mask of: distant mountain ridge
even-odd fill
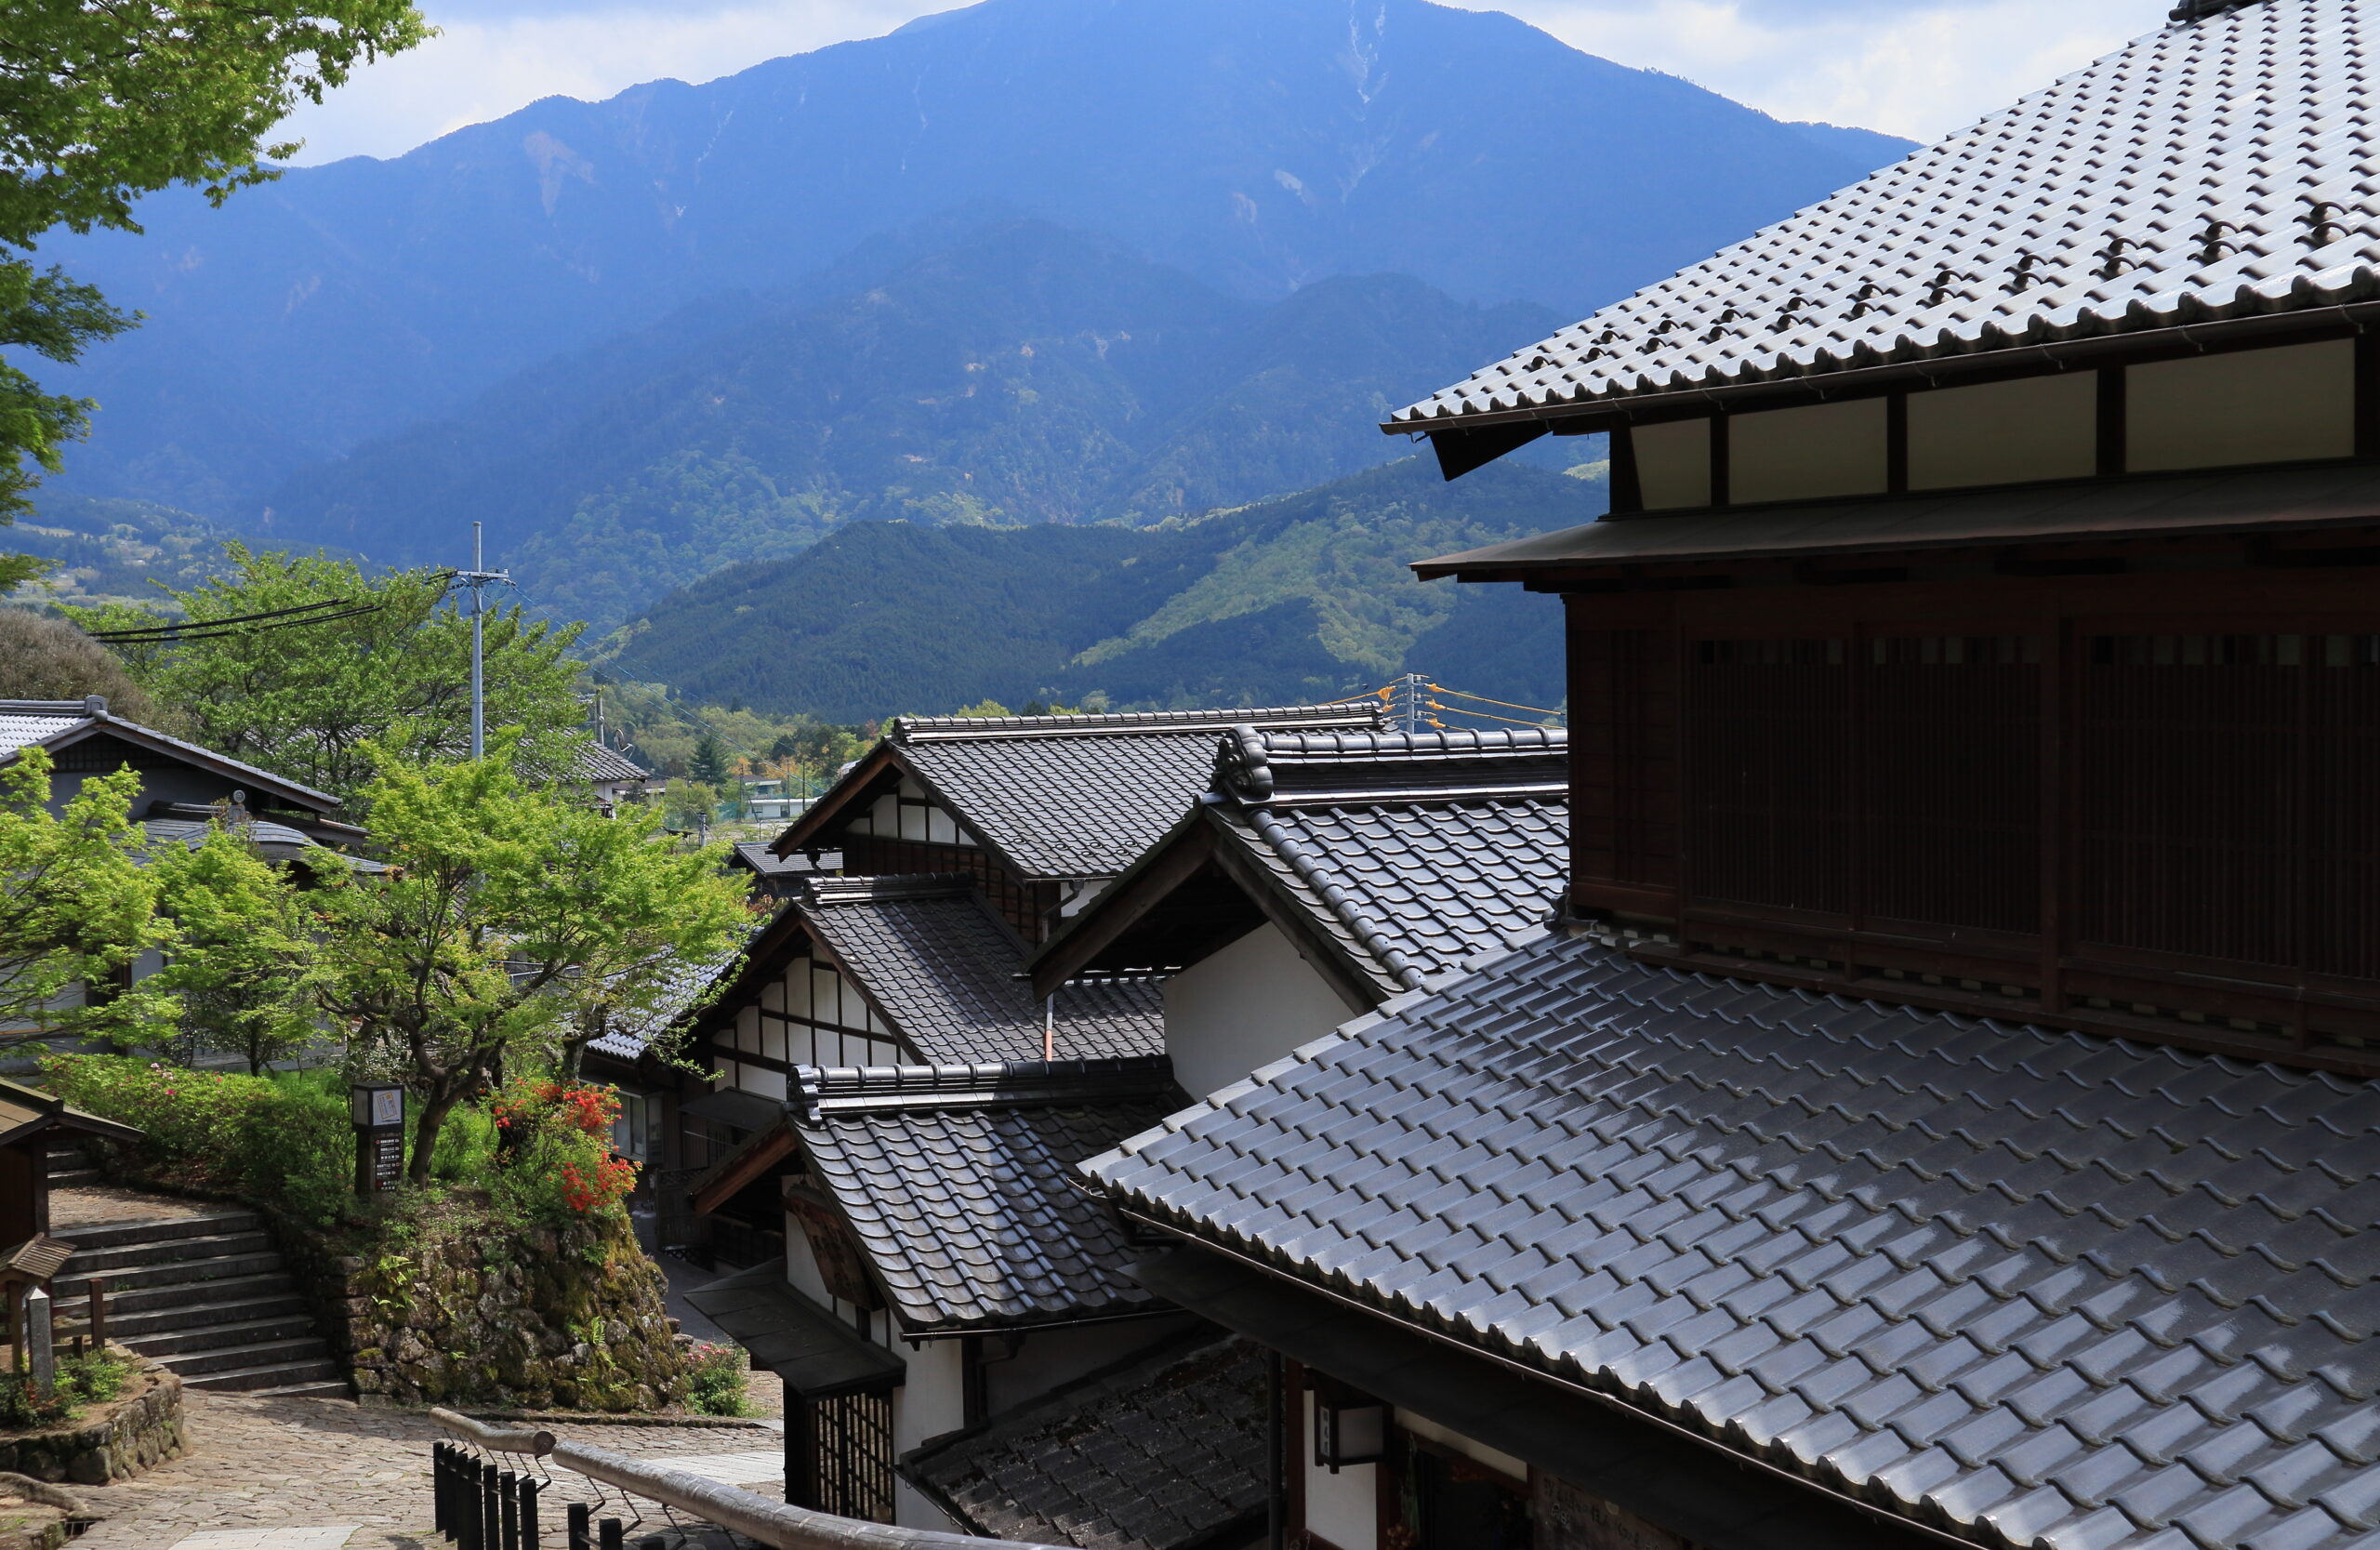
[[[879,234],[981,201],[1109,237],[1237,298],[1273,299],[1330,276],[1404,272],[1467,302],[1533,300],[1576,316],[1869,172],[1876,152],[1856,133],[1782,124],[1675,78],[1595,60],[1508,17],[1407,0],[990,0],[871,39],[773,61],[702,86],[655,81],[598,104],[554,98],[384,162],[361,158],[299,170],[213,211],[192,194],[145,202],[146,235],[57,236],[41,252],[150,316],[146,327],[47,379],[101,401],[95,441],[74,451],[61,490],[151,499],[219,516],[303,468],[459,409],[497,382],[739,292],[767,296]]]
[[[1560,601],[1511,590],[1417,582],[1407,566],[1416,558],[1593,520],[1607,505],[1601,481],[1502,463],[1448,485],[1427,458],[1410,457],[1307,492],[1155,530],[1050,524],[1001,530],[876,521],[854,522],[793,559],[730,566],[662,600],[637,619],[612,671],[668,684],[687,701],[853,722],[897,712],[943,713],[989,697],[1014,706],[1038,696],[1074,704],[1097,692],[1119,708],[1295,703],[1369,689],[1408,669],[1503,700],[1554,708],[1563,696]]]
[[[888,246],[889,272],[847,270],[853,288],[823,303],[777,309],[736,297],[496,387],[453,419],[426,424],[290,478],[245,523],[281,543],[351,546],[398,564],[449,560],[466,522],[479,520],[540,605],[609,629],[664,592],[731,563],[788,556],[849,520],[878,518],[999,525],[1118,520],[1141,525],[1304,489],[1407,454],[1374,425],[1385,409],[1552,330],[1556,315],[1527,304],[1468,307],[1403,276],[1325,280],[1270,305],[1235,298],[1099,238],[1012,219],[912,258],[908,242]]]

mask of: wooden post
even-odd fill
[[[90,1336],[94,1350],[103,1352],[107,1345],[106,1318],[106,1289],[104,1277],[93,1276],[87,1281]]]

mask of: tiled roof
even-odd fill
[[[43,701],[0,700],[0,762],[31,746],[81,740],[77,734],[105,732],[185,757],[197,765],[236,777],[245,777],[259,787],[324,812],[342,806],[338,798],[215,751],[110,714],[101,696],[86,701]]]
[[[2380,149],[2371,131],[2379,91],[2364,45],[2366,20],[2380,27],[2380,0],[2258,0],[2171,25],[1954,136],[1392,417],[1394,428],[1422,429],[1462,417],[1545,411],[1685,389],[1773,379],[2255,314],[2322,308],[2380,297]]]
[[[251,818],[236,826],[242,837],[266,859],[276,862],[293,862],[302,854],[334,859],[356,872],[377,873],[387,869],[384,864],[364,856],[344,854],[326,847],[293,828],[258,818]],[[177,844],[192,850],[198,850],[214,826],[214,822],[178,818],[148,818],[139,823],[146,837],[145,849],[152,851],[163,845]]]
[[[1216,768],[1217,818],[1291,897],[1296,898],[1385,995],[1410,988],[1547,920],[1567,874],[1567,733],[1549,730],[1368,735],[1357,737],[1236,733],[1226,740]]]
[[[1115,1070],[1064,1066],[1040,1094],[1014,1086],[959,1092],[949,1080],[965,1074],[919,1072],[907,1086],[931,1089],[941,1101],[892,1108],[879,1101],[903,1073],[801,1070],[799,1137],[809,1164],[850,1224],[907,1330],[936,1331],[1064,1321],[1141,1311],[1155,1300],[1123,1272],[1133,1252],[1107,1206],[1073,1181],[1075,1164],[1157,1121],[1176,1101],[1161,1059]]]
[[[0,759],[14,755],[26,747],[42,743],[91,721],[79,703],[53,706],[45,702],[0,702]]]
[[[1653,969],[1584,941],[1548,937],[1395,1002],[1085,1166],[1128,1206],[1373,1307],[1606,1396],[1815,1482],[1984,1543],[2045,1550],[2347,1550],[2380,1534],[2380,1084],[2024,1027],[2006,1027]]]
[[[902,760],[973,834],[1024,874],[1035,878],[1086,879],[1118,875],[1165,833],[1206,787],[1216,735],[1231,725],[1334,727],[1354,731],[1378,726],[1382,710],[1367,705],[1068,717],[896,721],[889,739]]]
[[[653,773],[637,764],[616,749],[589,737],[575,751],[571,772],[574,778],[589,783],[634,782],[654,779]]]
[[[1025,947],[966,878],[802,879],[792,907],[921,1059],[940,1064],[1036,1060],[1043,1053],[1045,1008],[1023,978]],[[1144,981],[1105,981],[1063,987],[1056,996],[1053,1047],[1062,1058],[1128,1057],[1163,1053],[1162,999],[1157,985]]]
[[[1177,1343],[1004,1413],[979,1431],[956,1434],[904,1457],[902,1472],[975,1533],[990,1538],[1103,1550],[1183,1550],[1257,1525],[1266,1503],[1266,1377],[1263,1357],[1250,1344],[1199,1335],[1203,1344],[1186,1351]]]

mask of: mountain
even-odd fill
[[[1291,703],[1369,689],[1404,671],[1425,671],[1450,686],[1508,701],[1553,708],[1561,698],[1560,603],[1512,590],[1418,583],[1406,566],[1416,558],[1593,520],[1606,505],[1601,481],[1501,463],[1448,485],[1426,458],[1409,458],[1297,495],[1154,529],[1044,525],[1015,529],[934,527],[896,521],[853,522],[791,560],[734,565],[664,599],[634,622],[613,672],[668,685],[688,701],[852,723],[896,712],[938,713],[989,698],[1014,706],[1038,696],[1074,704],[1098,693],[1118,707]]]
[[[479,520],[539,605],[610,627],[667,590],[730,563],[792,554],[849,519],[871,517],[1006,525],[1118,520],[1144,524],[1316,485],[1405,452],[1375,428],[1384,411],[1559,326],[1555,314],[1524,304],[1470,307],[1401,276],[1324,280],[1273,304],[1238,300],[1104,240],[1014,220],[915,260],[824,305],[774,310],[735,298],[497,387],[455,418],[424,425],[284,482],[249,523],[281,543],[361,547],[386,563],[415,563],[455,556],[468,521]]]
[[[1535,301],[1572,317],[1671,272],[1871,170],[1864,142],[1781,123],[1676,78],[1596,60],[1511,18],[1408,0],[988,0],[878,37],[775,60],[700,86],[658,80],[597,104],[553,98],[387,160],[358,158],[291,172],[214,210],[191,192],[144,201],[145,234],[53,235],[40,253],[148,315],[145,327],[45,377],[103,404],[93,442],[74,451],[63,489],[146,498],[218,515],[294,472],[423,419],[445,418],[505,378],[640,331],[718,296],[772,294],[881,233],[982,203],[1110,237],[1239,298],[1274,300],[1330,276],[1403,272],[1468,302]]]

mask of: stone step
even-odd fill
[[[263,1219],[254,1212],[224,1210],[192,1216],[83,1225],[53,1228],[51,1235],[76,1245],[78,1253],[126,1247],[153,1245],[229,1235],[262,1232]]]
[[[251,1282],[282,1282],[279,1291],[267,1287],[231,1297],[219,1296],[220,1283],[202,1282],[207,1301],[192,1302],[185,1297],[143,1308],[126,1308],[112,1303],[106,1314],[110,1338],[135,1344],[144,1337],[292,1316],[311,1322],[311,1309],[284,1277],[242,1278]],[[60,1336],[88,1332],[87,1303],[62,1305],[54,1326]]]
[[[112,1341],[127,1346],[142,1356],[161,1359],[229,1350],[244,1350],[275,1342],[307,1340],[321,1344],[311,1315],[303,1311],[180,1329],[138,1333],[118,1331],[112,1322],[109,1333]]]
[[[99,1185],[104,1182],[103,1175],[96,1169],[86,1168],[66,1172],[52,1171],[47,1178],[52,1189],[74,1188]]]
[[[87,1151],[82,1146],[55,1148],[47,1154],[47,1172],[53,1179],[62,1172],[85,1170],[94,1166]]]
[[[286,1385],[244,1391],[254,1398],[319,1398],[347,1399],[352,1397],[351,1386],[343,1379],[331,1379],[291,1383]]]
[[[336,1376],[336,1364],[330,1362],[327,1345],[317,1335],[311,1333],[208,1347],[198,1351],[165,1353],[154,1358],[189,1381],[209,1375],[255,1368],[322,1361],[331,1369],[324,1376]]]
[[[283,1361],[260,1360],[249,1366],[213,1370],[203,1373],[192,1373],[169,1362],[182,1376],[186,1387],[220,1391],[257,1392],[285,1391],[298,1386],[346,1395],[348,1390],[337,1362],[327,1357]]]
[[[76,1274],[61,1277],[52,1283],[53,1295],[60,1300],[85,1300],[90,1275],[104,1275],[110,1295],[137,1289],[196,1283],[283,1271],[283,1261],[278,1253],[267,1249],[220,1257],[132,1266],[117,1269],[83,1265],[79,1256],[68,1262]]]
[[[273,1271],[251,1275],[211,1278],[203,1281],[144,1285],[110,1280],[105,1301],[111,1328],[123,1317],[155,1311],[165,1312],[251,1299],[265,1299],[297,1294],[293,1278],[284,1272]],[[86,1288],[72,1301],[60,1294],[55,1316],[61,1322],[83,1319],[88,1306]]]
[[[260,1230],[228,1232],[160,1240],[123,1242],[89,1248],[78,1247],[67,1265],[78,1277],[168,1265],[194,1264],[274,1252],[269,1235]]]

